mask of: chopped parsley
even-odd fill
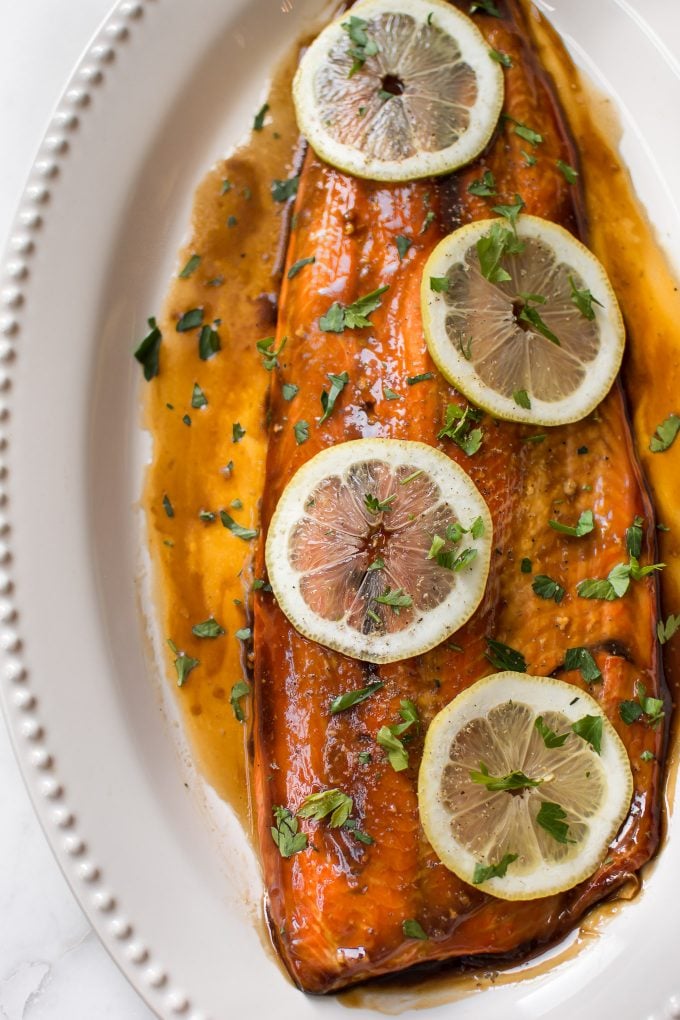
[[[504,52],[493,48],[489,50],[489,57],[506,68],[510,68],[513,66],[513,62],[510,56]]]
[[[421,940],[427,940],[429,937],[424,930],[418,921],[414,919],[407,919],[402,922],[402,931],[405,937]]]
[[[241,680],[232,686],[230,697],[230,701],[235,717],[238,722],[245,722],[245,714],[241,703],[241,699],[250,693],[250,685],[245,681]]]
[[[469,193],[481,197],[492,197],[497,195],[495,177],[491,171],[485,171],[480,179],[471,182],[467,189]]]
[[[562,586],[547,575],[537,574],[532,583],[532,589],[536,595],[545,600],[554,600],[556,604],[560,604],[566,594],[565,590]]]
[[[526,125],[517,121],[510,117],[508,119],[514,123],[514,133],[530,144],[535,147],[543,142],[543,136]]]
[[[479,762],[479,770],[470,770],[469,775],[473,782],[484,786],[491,792],[495,792],[530,789],[541,785],[542,780],[533,780],[520,770],[515,770],[503,776],[494,776],[489,774],[488,766],[483,762]]]
[[[575,526],[567,525],[557,520],[549,520],[549,526],[559,532],[574,537],[582,537],[594,530],[594,518],[592,510],[586,510],[581,513]]]
[[[501,225],[500,221],[492,223],[488,232],[478,239],[476,248],[482,275],[492,283],[508,282],[511,278],[510,274],[500,265],[501,259],[507,255],[513,255],[521,253],[524,249],[524,242],[518,239],[513,231]]]
[[[520,563],[520,569],[521,573],[526,574],[531,574],[532,570],[532,560],[526,557],[523,557]]]
[[[203,390],[198,383],[195,383],[193,389],[191,403],[192,408],[199,409],[208,405],[208,401]]]
[[[434,379],[434,373],[430,372],[426,372],[412,377],[407,377],[406,381],[408,386],[412,386],[417,384],[423,381]]]
[[[441,293],[448,292],[450,284],[450,281],[448,277],[436,277],[430,276],[430,289],[434,292]]]
[[[572,276],[568,277],[571,289],[571,301],[585,318],[590,321],[595,320],[595,311],[593,304],[603,307],[601,303],[593,296],[589,289],[578,289]]]
[[[369,493],[364,493],[364,504],[366,508],[370,513],[375,514],[382,512],[388,513],[392,511],[392,504],[397,497],[395,493],[381,501],[375,496]]]
[[[139,344],[134,353],[136,360],[142,365],[145,380],[149,381],[159,374],[159,354],[162,337],[161,332],[154,317],[150,317],[147,321],[150,331]]]
[[[472,882],[476,885],[483,883],[493,878],[501,878],[505,877],[508,866],[518,859],[518,854],[509,853],[504,855],[502,859],[495,864],[485,865],[479,862],[475,866]]]
[[[552,802],[544,801],[541,805],[536,817],[536,822],[555,839],[559,843],[566,844],[574,841],[568,838],[569,826],[565,821],[567,814],[561,806]]]
[[[232,443],[238,443],[246,434],[246,430],[237,422],[232,424]]]
[[[292,265],[288,271],[287,276],[288,279],[292,279],[299,274],[299,273],[304,267],[315,263],[315,256],[311,256],[299,259]]]
[[[184,685],[191,671],[200,665],[200,660],[189,656],[183,652],[179,652],[176,645],[171,639],[167,639],[167,644],[175,655],[174,664],[177,676],[177,684],[180,688]]]
[[[659,620],[657,624],[657,636],[660,643],[665,644],[680,628],[680,615],[673,616],[671,613],[665,621]]]
[[[644,721],[654,728],[658,726],[665,715],[663,700],[647,696],[646,687],[641,681],[635,680],[634,691],[637,700],[622,700],[619,705],[619,714],[624,723],[628,725],[644,717]]]
[[[446,409],[444,426],[438,433],[438,439],[447,438],[452,440],[469,456],[474,455],[480,448],[483,438],[483,431],[477,427],[473,427],[482,417],[481,413],[469,406],[464,410],[456,404],[448,404]]]
[[[203,308],[195,308],[187,311],[181,316],[177,323],[176,328],[176,332],[187,332],[199,327],[202,323],[204,313]]]
[[[299,832],[299,823],[297,819],[287,808],[277,805],[272,808],[276,824],[270,829],[273,840],[283,858],[288,858],[307,848],[307,834]]]
[[[407,699],[403,699],[400,704],[399,714],[404,722],[390,726],[383,725],[378,731],[376,738],[379,745],[387,752],[389,763],[395,771],[402,771],[408,767],[409,761],[408,752],[400,738],[411,726],[419,724],[419,716],[418,711],[414,703]]]
[[[487,646],[486,657],[498,670],[508,670],[525,673],[527,670],[527,666],[525,658],[523,654],[509,646],[490,637],[486,637]]]
[[[237,537],[245,541],[251,540],[257,537],[258,530],[246,528],[239,524],[225,511],[221,509],[220,514],[220,518],[224,527]]]
[[[253,123],[253,130],[258,132],[263,129],[266,115],[269,109],[269,104],[265,102],[255,115]]]
[[[402,588],[397,588],[393,590],[388,586],[381,596],[377,596],[375,600],[377,603],[388,606],[394,610],[395,614],[399,615],[401,608],[408,608],[412,606],[412,599],[410,595],[406,594]]]
[[[296,396],[299,391],[299,387],[295,384],[289,383],[284,383],[282,386],[282,393],[283,399],[289,402]]]
[[[501,18],[501,14],[493,0],[475,0],[470,4],[469,13],[472,14],[479,12],[485,13],[494,17]]]
[[[514,230],[516,230],[516,226],[519,215],[526,204],[519,194],[515,194],[515,204],[500,204],[492,207],[492,211],[505,218],[510,222]]]
[[[283,352],[287,342],[287,336],[283,337],[279,346],[278,351],[275,347],[276,340],[274,336],[270,336],[257,341],[256,348],[262,357],[262,364],[265,369],[270,372],[275,368],[279,366],[278,356]]]
[[[602,679],[602,674],[591,653],[584,647],[575,647],[567,649],[565,656],[564,667],[566,671],[579,670],[585,682],[591,684]]]
[[[623,596],[627,591],[631,580],[640,580],[652,573],[666,567],[663,563],[641,566],[636,558],[631,556],[628,564],[617,564],[609,573],[608,577],[604,579],[586,579],[578,584],[577,589],[579,596],[583,598],[612,601]]]
[[[320,329],[325,332],[342,332],[346,329],[360,329],[372,326],[368,316],[382,305],[381,296],[389,289],[389,285],[384,285],[346,306],[338,302],[334,302],[325,314],[320,317],[319,322]]]
[[[339,375],[327,374],[331,384],[330,391],[322,391],[321,398],[320,397],[323,413],[319,421],[320,425],[329,418],[334,408],[337,398],[349,381],[349,376],[347,372],[344,372]]]
[[[629,555],[639,559],[642,551],[643,527],[644,519],[636,515],[633,520],[633,523],[626,529],[625,536],[626,548]]]
[[[309,426],[308,422],[304,420],[299,420],[293,427],[294,433],[297,445],[301,445],[309,439]]]
[[[235,631],[234,635],[237,640],[244,642],[250,640],[252,636],[252,632],[251,628],[240,628]]]
[[[413,242],[411,238],[401,234],[396,236],[395,241],[400,262],[402,260],[412,245]]]
[[[522,307],[519,314],[519,320],[527,323],[533,326],[535,330],[551,342],[558,346],[561,346],[560,340],[552,331],[542,318],[535,306],[538,304],[542,305],[547,301],[543,295],[524,293],[520,292],[519,296],[522,300]]]
[[[389,401],[393,400],[402,399],[400,394],[389,388],[390,387],[383,386],[383,393],[384,399]]]
[[[162,502],[163,507],[168,518],[175,518],[174,509],[171,502],[169,498],[166,493],[163,497]]]
[[[334,715],[347,710],[365,701],[384,686],[384,682],[376,681],[370,683],[362,688],[344,693],[335,697],[330,705],[330,713]]]
[[[374,56],[379,52],[378,44],[370,38],[366,30],[369,23],[360,17],[350,16],[349,21],[342,23],[342,27],[347,31],[351,44],[349,54],[353,59],[353,63],[348,75],[349,79],[362,68],[365,62],[369,57]]]
[[[563,175],[568,184],[572,185],[575,184],[579,175],[577,170],[560,159],[555,162],[557,167]]]
[[[206,361],[221,349],[220,337],[215,327],[219,324],[219,320],[215,320],[212,326],[206,324],[201,329],[199,336],[199,355],[200,359]]]
[[[543,739],[545,747],[551,749],[563,746],[569,735],[568,733],[559,735],[548,726],[544,721],[543,716],[538,716],[535,721],[535,728]]]
[[[272,181],[271,188],[272,199],[277,202],[283,203],[294,197],[297,193],[300,178],[298,174],[287,179],[283,180],[276,179]]]
[[[603,721],[601,715],[586,715],[572,724],[571,728],[574,733],[591,745],[599,756],[601,753],[601,744],[603,729]]]
[[[353,799],[339,789],[327,789],[307,796],[297,812],[298,817],[318,821],[328,818],[328,824],[334,828],[343,826],[347,821],[353,809]]]
[[[184,279],[189,278],[198,267],[201,261],[201,256],[197,254],[192,254],[192,255],[178,275],[178,277]]]
[[[199,638],[213,639],[225,634],[224,628],[212,616],[208,619],[192,627],[192,634]]]
[[[526,390],[513,391],[513,399],[518,406],[527,409],[531,409],[531,401]]]
[[[649,448],[652,453],[664,452],[669,449],[674,442],[680,430],[680,416],[673,413],[657,426],[654,436],[650,440]]]

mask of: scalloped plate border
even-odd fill
[[[6,467],[0,463],[0,645],[4,659],[3,675],[8,684],[6,716],[15,751],[36,812],[52,849],[74,893],[104,945],[137,992],[159,1016],[187,1017],[191,1020],[207,1020],[182,988],[175,987],[164,965],[131,922],[113,891],[107,886],[105,873],[87,853],[87,845],[56,769],[55,758],[46,745],[45,733],[22,654],[23,642],[18,629],[18,614],[12,599],[11,549]],[[0,396],[10,389],[15,343],[21,331],[21,313],[24,302],[23,284],[28,278],[39,231],[70,148],[70,135],[77,130],[91,102],[91,92],[103,83],[107,68],[115,61],[116,48],[125,45],[154,0],[125,0],[115,5],[87,47],[60,100],[34,162],[11,232],[2,274],[0,300]],[[6,406],[0,406],[0,455],[7,451],[9,414]],[[18,714],[13,719],[10,707]]]
[[[24,648],[14,596],[12,565],[10,510],[6,465],[9,415],[6,395],[11,388],[15,345],[21,333],[26,296],[24,288],[37,250],[39,233],[71,147],[70,140],[90,106],[92,93],[104,82],[118,48],[127,45],[149,6],[156,6],[159,0],[125,0],[116,4],[92,40],[63,93],[33,165],[13,226],[0,280],[0,649],[5,683],[2,692],[10,734],[34,807],[64,874],[106,948],[128,979],[158,1016],[206,1020],[206,1016],[184,990],[176,985],[166,967],[127,915],[115,892],[109,888],[103,869],[91,857],[72,804],[60,780],[53,753],[47,745],[45,728],[24,658]],[[650,1018],[680,1019],[680,994],[674,994]],[[624,0],[615,0],[632,18],[630,5]],[[537,0],[543,9],[553,6]]]

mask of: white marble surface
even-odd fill
[[[0,721],[0,982],[0,1020],[151,1020],[151,1013],[118,970],[92,930],[65,881],[34,814],[16,763],[4,721]],[[0,252],[3,248],[25,179],[55,102],[82,50],[111,5],[113,0],[6,0],[0,4],[2,23],[0,42]]]

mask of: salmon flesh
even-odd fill
[[[490,216],[488,200],[470,193],[469,184],[492,171],[500,204],[521,195],[527,212],[557,222],[587,241],[579,184],[568,184],[556,161],[578,166],[578,158],[550,84],[529,46],[522,13],[511,0],[501,5],[502,18],[475,16],[489,46],[509,56],[504,115],[489,146],[474,164],[445,179],[388,184],[355,179],[324,164],[309,150],[301,173],[285,269],[313,256],[315,261],[282,283],[276,339],[288,338],[271,383],[269,444],[262,512],[263,538],[281,493],[298,468],[320,450],[347,440],[374,436],[423,441],[443,451],[467,471],[488,503],[494,523],[494,550],[485,596],[479,609],[453,640],[415,658],[378,667],[345,657],[298,634],[266,588],[255,593],[255,789],[270,929],[292,978],[302,989],[319,994],[420,964],[477,956],[509,957],[555,939],[574,925],[588,907],[633,877],[658,846],[662,731],[641,719],[626,725],[618,714],[621,700],[635,698],[635,683],[642,680],[649,696],[667,699],[656,638],[657,594],[654,576],[632,583],[624,598],[596,602],[577,597],[576,584],[586,578],[601,578],[627,558],[625,534],[636,516],[643,519],[642,563],[654,560],[654,515],[637,465],[620,384],[616,383],[595,414],[575,424],[544,430],[484,417],[482,446],[472,457],[439,434],[448,404],[468,405],[435,369],[423,338],[419,292],[423,266],[439,239],[463,224]],[[461,691],[496,670],[486,656],[489,637],[523,653],[530,674],[558,676],[597,698],[629,752],[635,787],[631,810],[606,858],[592,877],[566,892],[527,902],[503,902],[464,882],[438,861],[418,821],[417,778],[425,731],[434,716]],[[274,806],[296,812],[308,795],[332,787],[352,796],[357,827],[374,839],[364,844],[349,830],[310,820],[298,822],[309,847],[284,859],[271,836]],[[409,768],[396,773],[375,739],[380,727],[398,722],[401,699],[413,700],[423,723],[409,744]],[[322,332],[318,321],[333,302],[349,303],[388,284],[368,329]],[[523,558],[567,589],[561,604],[536,598],[520,565]],[[565,651],[587,647],[600,668],[602,681],[588,686],[578,670],[565,670]],[[329,714],[334,697],[376,681],[384,685],[367,700],[345,713]],[[592,533],[576,540],[547,526],[551,517],[572,524],[590,508],[596,523]],[[321,424],[321,393],[344,371],[350,377],[329,417]],[[426,940],[405,937],[402,922],[415,919],[429,936]],[[544,138],[535,148],[516,129],[525,124]],[[293,425],[308,422],[309,439],[299,444]],[[397,234],[413,241],[403,259],[396,245]],[[293,401],[284,399],[283,384],[300,387]]]

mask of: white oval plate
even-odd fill
[[[324,0],[161,0],[130,0],[117,6],[92,43],[64,94],[29,179],[0,278],[0,636],[3,701],[29,791],[63,870],[106,947],[158,1016],[210,1020],[275,1016],[282,1020],[345,1014],[336,1000],[304,997],[291,986],[264,945],[257,922],[261,887],[257,863],[229,810],[213,803],[196,776],[149,653],[145,588],[139,581],[144,526],[136,507],[149,443],[138,428],[139,371],[130,354],[150,314],[160,305],[188,219],[194,186],[208,166],[244,135],[263,97],[268,72],[302,25],[319,14]],[[625,907],[587,949],[544,974],[430,1010],[432,1020],[455,1010],[458,1020],[510,1017],[566,1020],[614,1015],[620,1020],[680,1017],[680,981],[674,959],[680,940],[680,862],[675,858],[678,816],[671,820],[670,839],[648,878],[644,895]],[[678,194],[680,66],[644,18],[645,8],[668,27],[668,38],[680,39],[680,9],[663,0],[557,0],[543,5],[575,55],[617,104],[625,126],[623,152],[663,240],[680,265]]]

